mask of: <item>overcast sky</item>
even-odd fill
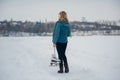
[[[4,19],[10,20],[12,18],[14,20],[21,20],[26,21],[24,20],[36,21],[48,19],[46,20],[51,21],[56,21],[58,18],[58,13],[61,11],[66,11],[68,13],[68,17],[70,21],[75,21],[73,20],[80,21],[82,17],[87,17],[85,18],[89,21],[107,20],[119,20],[120,18],[120,0],[0,0],[0,20],[6,20]]]

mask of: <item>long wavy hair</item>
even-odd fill
[[[59,20],[58,21],[68,22],[67,13],[65,11],[61,11],[59,14]]]

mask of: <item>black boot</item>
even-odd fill
[[[68,73],[69,72],[69,68],[67,63],[65,64],[64,65],[65,69],[65,73]]]
[[[59,69],[61,69],[57,72],[59,73],[63,73],[63,64],[60,63],[59,65]]]

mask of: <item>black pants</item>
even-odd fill
[[[67,64],[67,59],[65,53],[67,45],[67,43],[63,43],[57,42],[56,46],[58,54],[58,56],[61,62],[59,63],[62,65],[64,64],[62,63]]]

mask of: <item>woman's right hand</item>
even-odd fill
[[[53,44],[53,47],[56,47],[56,44]]]

